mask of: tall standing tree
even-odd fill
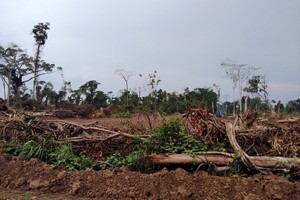
[[[27,55],[24,50],[22,50],[19,46],[15,44],[11,44],[6,48],[0,46],[0,75],[4,85],[7,86],[7,95],[5,95],[5,97],[7,96],[7,105],[10,105],[11,101],[12,89],[17,101],[20,93],[20,87],[24,84],[23,77],[31,73],[29,72],[32,72],[32,58]]]
[[[296,113],[300,114],[300,98],[296,100],[292,100],[287,103],[286,107],[286,111],[289,113]]]
[[[34,72],[34,58],[26,54],[25,50],[21,49],[18,45],[12,44],[6,48],[0,47],[0,75],[2,80],[7,87],[8,91],[7,92],[7,103],[10,104],[11,100],[10,98],[13,93],[16,104],[19,100],[21,87],[27,82],[34,79],[35,70]],[[55,66],[54,64],[50,64],[40,60],[40,66],[38,72],[38,77],[49,73],[52,73]],[[61,70],[61,67],[57,67],[57,70]]]
[[[252,78],[249,79],[247,84],[245,88],[243,90],[248,93],[253,94],[251,95],[255,94],[264,101],[265,104],[268,105],[271,111],[274,112],[274,111],[268,99],[268,86],[266,80],[266,76],[262,75],[253,75]]]
[[[242,107],[243,89],[243,85],[244,83],[254,71],[258,69],[258,68],[244,64],[237,64],[230,60],[228,60],[226,61],[221,63],[221,66],[225,69],[226,77],[230,78],[233,82],[233,89],[235,89],[238,85],[239,95],[239,107],[241,113],[242,111]]]
[[[129,98],[129,92],[128,83],[130,78],[132,77],[133,73],[125,70],[123,69],[117,69],[116,71],[115,69],[115,74],[121,77],[125,82],[125,86],[126,86],[125,90],[126,100],[126,105],[124,106],[128,107],[128,103],[129,101],[128,96]]]
[[[100,83],[95,80],[91,80],[91,81],[86,82],[84,85],[80,86],[79,90],[80,90],[82,95],[83,93],[86,97],[86,100],[85,98],[84,103],[86,103],[92,105],[93,105],[93,102],[95,97],[97,93],[97,88],[99,84],[100,86]]]
[[[11,86],[12,72],[15,68],[15,64],[17,57],[18,53],[22,52],[22,51],[17,45],[13,44],[12,44],[7,48],[3,48],[5,47],[0,46],[0,75],[3,83],[4,93],[4,97],[7,97],[7,101],[6,101],[8,106],[10,105],[11,91]],[[7,87],[7,95],[6,92],[6,85]]]
[[[149,81],[148,86],[149,86],[151,91],[150,93],[150,97],[152,100],[154,105],[154,109],[156,113],[157,107],[157,87],[161,81],[161,79],[157,76],[157,72],[155,69],[154,72],[149,74],[148,75]]]
[[[32,30],[33,36],[35,40],[37,47],[34,64],[34,71],[33,90],[33,98],[36,100],[38,100],[39,94],[36,94],[40,91],[39,87],[38,76],[38,74],[40,66],[39,60],[40,62],[40,56],[42,49],[41,49],[45,44],[46,40],[48,39],[48,35],[47,30],[51,29],[50,28],[50,23],[48,22],[44,23],[38,23],[37,26],[36,24]]]
[[[53,104],[57,103],[58,95],[54,90],[54,87],[52,83],[50,82],[46,82],[42,90],[41,91],[41,98],[43,102],[44,102],[46,106],[49,104]]]
[[[268,97],[268,90],[267,92],[268,86],[266,82],[266,77],[264,76],[259,75],[255,75],[250,79],[249,78],[248,83],[247,85],[243,90],[248,93],[255,94],[256,94],[260,97],[263,98],[264,101],[267,101]]]

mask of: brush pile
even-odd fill
[[[286,117],[274,115],[264,116],[260,116],[254,112],[250,112],[246,115],[233,118],[219,118],[204,109],[193,109],[183,115],[186,128],[196,139],[203,141],[213,150],[217,144],[228,142],[230,148],[225,148],[226,152],[222,151],[217,151],[201,152],[193,158],[189,155],[184,154],[180,155],[173,154],[163,155],[155,154],[147,156],[153,164],[182,164],[210,162],[219,165],[219,170],[226,170],[229,164],[233,162],[236,156],[239,156],[242,162],[248,169],[263,172],[276,171],[287,172],[294,171],[296,175],[300,173],[300,119],[295,117]],[[6,145],[17,144],[21,145],[30,140],[39,141],[48,141],[56,145],[68,143],[74,147],[75,151],[82,152],[96,159],[100,159],[107,155],[117,151],[131,151],[133,147],[132,141],[137,133],[130,132],[131,128],[126,132],[106,127],[97,123],[82,125],[69,121],[32,116],[23,112],[14,111],[10,111],[6,108],[1,108],[0,131],[0,140]],[[141,131],[139,137],[143,140],[150,136]]]

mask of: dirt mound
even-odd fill
[[[104,170],[100,171],[88,170],[68,172],[64,169],[51,169],[51,166],[45,164],[36,159],[32,159],[27,161],[20,157],[16,157],[2,153],[0,156],[0,187],[2,198],[11,199],[2,191],[18,191],[25,192],[29,191],[36,196],[40,197],[44,196],[59,199],[145,199],[300,199],[300,183],[294,182],[290,182],[283,177],[272,175],[262,175],[260,174],[249,177],[241,177],[237,175],[226,177],[211,176],[206,172],[201,171],[193,173],[190,173],[180,168],[173,171],[169,171],[165,169],[152,174],[145,174],[130,171],[126,168],[119,168],[112,171]]]

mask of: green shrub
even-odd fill
[[[130,117],[130,113],[126,111],[127,112],[121,112],[113,114],[112,115],[111,117],[116,118],[125,118]]]
[[[207,151],[208,149],[207,145],[203,142],[199,141],[195,139],[185,131],[183,123],[180,118],[174,118],[167,123],[157,128],[155,132],[150,138],[147,145],[147,153],[187,153],[192,154],[198,152]]]
[[[95,164],[96,168],[105,169],[111,169],[115,167],[128,166],[135,170],[139,170],[143,168],[147,165],[145,158],[144,160],[145,155],[153,153],[187,153],[193,156],[198,152],[205,151],[209,150],[205,143],[196,140],[190,135],[184,131],[184,126],[182,120],[179,118],[174,118],[165,124],[157,128],[152,136],[146,140],[142,140],[141,137],[137,136],[133,138],[134,147],[132,152],[126,156],[122,158],[121,153],[117,152],[107,157],[105,161]]]
[[[71,171],[75,169],[80,170],[87,168],[92,166],[94,162],[93,159],[81,154],[80,156],[75,155],[72,149],[71,145],[66,144],[62,144],[64,145],[61,145],[52,152],[49,154],[51,162],[53,163],[55,167],[58,166],[62,165],[66,166],[69,171]]]
[[[28,160],[32,158],[37,158],[46,161],[48,161],[49,157],[49,153],[51,152],[51,142],[45,140],[40,144],[33,140],[30,140],[22,145],[21,147],[13,147],[11,146],[4,149],[5,152],[24,157],[27,161]]]

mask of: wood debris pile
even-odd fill
[[[155,164],[187,164],[209,162],[219,165],[221,171],[228,169],[228,165],[234,161],[235,156],[240,156],[242,162],[247,168],[263,172],[275,171],[288,172],[293,170],[299,173],[300,169],[300,118],[278,118],[277,116],[263,117],[259,117],[256,112],[234,118],[219,118],[205,110],[199,109],[194,109],[183,115],[186,122],[186,127],[196,138],[206,142],[209,146],[228,141],[231,147],[227,152],[201,152],[193,158],[189,155],[179,155],[175,154],[161,155],[148,155],[148,158]],[[87,155],[96,159],[100,159],[116,151],[132,151],[132,139],[135,137],[132,132],[123,132],[119,130],[113,130],[96,123],[85,125],[81,125],[63,120],[39,118],[22,113],[14,112],[9,113],[4,109],[1,113],[3,117],[0,121],[0,139],[7,144],[16,143],[23,144],[30,140],[40,141],[43,140],[51,140],[54,144],[71,143],[75,148],[75,150],[83,152]],[[150,137],[141,132],[139,136],[143,139]]]
[[[295,157],[300,157],[300,118],[284,118],[281,116],[272,115],[267,117],[258,117],[258,112],[250,112],[242,116],[238,116],[235,118],[218,118],[204,109],[192,109],[184,115],[184,117],[188,123],[186,125],[190,132],[198,139],[207,141],[209,143],[217,143],[223,140],[225,135],[227,135],[226,123],[230,123],[234,125],[236,139],[239,144],[246,153],[253,156],[272,156]]]
[[[199,109],[193,109],[183,116],[188,120],[187,127],[197,136],[210,142],[219,142],[221,134],[226,134],[228,140],[232,148],[232,152],[225,153],[223,152],[205,152],[199,153],[194,159],[189,155],[180,155],[176,154],[164,155],[152,155],[148,157],[155,163],[160,164],[176,164],[183,163],[188,164],[209,162],[220,165],[220,170],[227,169],[229,163],[232,163],[236,155],[240,156],[243,163],[249,169],[256,170],[262,172],[277,171],[286,172],[293,171],[300,172],[300,119],[296,118],[278,119],[278,116],[270,116],[266,118],[258,118],[258,113],[249,113],[244,116],[238,116],[234,119],[230,118],[220,119],[209,113],[205,110]]]
[[[226,128],[225,123],[220,120],[214,115],[210,113],[209,113],[207,109],[192,109],[182,116],[186,119],[186,126],[189,132],[191,132],[196,139],[203,140],[210,144],[217,144],[217,143],[222,141],[224,138],[226,132]]]
[[[66,143],[71,143],[76,151],[81,151],[90,156],[96,158],[101,158],[107,154],[110,154],[118,150],[124,150],[124,148],[128,147],[131,142],[131,140],[134,136],[132,134],[110,129],[96,123],[85,125],[81,125],[63,120],[55,119],[50,119],[40,118],[24,114],[25,113],[6,114],[8,116],[0,120],[0,128],[1,132],[0,136],[0,140],[4,141],[6,145],[15,144],[23,144],[30,140],[40,141],[43,140],[48,140],[56,145]],[[145,138],[148,136],[141,136]]]

